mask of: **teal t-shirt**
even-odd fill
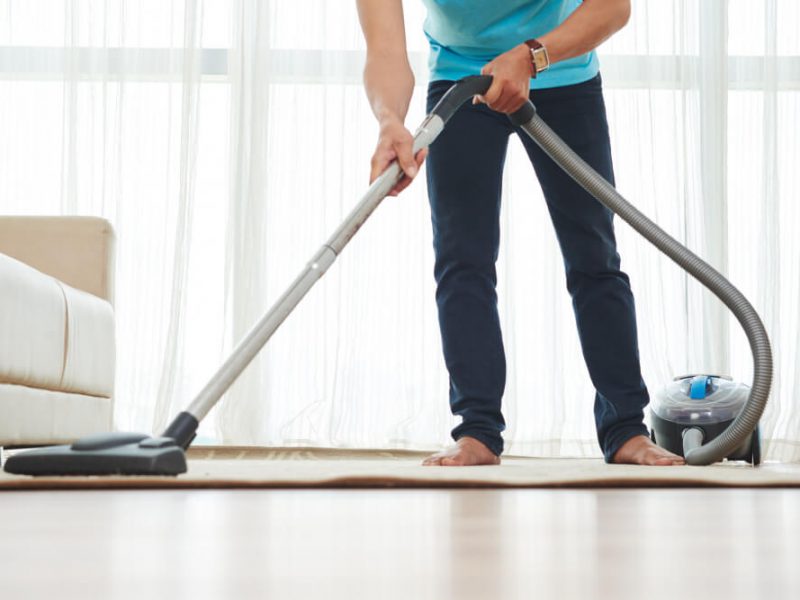
[[[429,66],[431,80],[456,80],[466,76],[479,74],[482,67],[500,54],[529,39],[543,35],[561,24],[580,4],[582,0],[423,0],[427,8],[424,30],[430,44]],[[536,89],[565,86],[589,80],[597,74],[599,65],[596,53],[592,52],[556,63],[531,81],[531,88]]]

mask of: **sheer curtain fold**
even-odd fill
[[[269,196],[268,183],[272,173],[268,155],[270,130],[268,118],[270,111],[270,2],[255,0],[236,0],[233,4],[233,31],[228,74],[231,89],[230,140],[230,191],[226,239],[225,318],[230,340],[234,342],[245,336],[267,306],[267,274],[271,266],[267,260]],[[260,355],[229,391],[217,414],[218,430],[225,441],[255,443],[265,423],[271,422],[270,399],[266,392],[265,371],[269,369],[265,355]]]
[[[175,394],[180,373],[185,369],[183,348],[186,343],[184,328],[197,325],[186,320],[187,287],[195,200],[194,193],[196,182],[196,150],[198,143],[200,108],[199,96],[202,71],[201,53],[202,41],[202,0],[185,0],[183,35],[180,62],[182,84],[180,92],[180,131],[178,139],[176,214],[174,229],[174,247],[171,259],[173,268],[168,307],[169,316],[159,384],[154,411],[152,429],[160,432],[167,426],[176,409]]]
[[[3,212],[21,214],[95,214],[109,218],[117,230],[118,428],[157,430],[197,392],[225,356],[287,286],[364,192],[377,129],[359,80],[364,51],[354,3],[323,0],[41,0],[0,0],[0,195]],[[775,387],[763,423],[768,459],[800,460],[800,315],[799,171],[800,85],[800,10],[794,0],[640,0],[627,27],[599,49],[618,185],[624,195],[733,279],[758,308],[772,336],[776,359]],[[423,176],[399,198],[388,198],[202,426],[201,439],[236,444],[435,448],[447,443],[454,422],[447,405],[448,377],[442,361],[434,297],[431,227]],[[549,456],[599,456],[591,410],[594,393],[582,360],[559,252],[539,186],[520,144],[512,138],[504,179],[498,293],[509,368],[504,406],[508,452]],[[652,394],[673,376],[694,371],[722,371],[745,381],[751,376],[747,343],[722,306],[621,224],[616,227],[625,271],[629,272],[638,306],[641,364]],[[406,29],[418,83],[406,123],[412,128],[424,117],[426,41],[422,33],[422,2],[405,1]]]

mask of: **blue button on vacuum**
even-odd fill
[[[692,380],[690,386],[690,399],[701,400],[706,398],[707,388],[710,378],[704,375],[702,376],[695,376]]]

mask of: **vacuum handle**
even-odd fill
[[[445,124],[453,116],[460,106],[477,95],[485,94],[491,86],[493,79],[491,75],[478,75],[476,76],[468,76],[455,83],[442,97],[431,111],[431,115],[437,115]]]
[[[492,84],[492,76],[487,75],[467,76],[456,82],[442,97],[437,103],[415,133],[412,154],[416,155],[419,151],[429,146],[447,122],[455,113],[461,105],[475,96],[485,93]],[[399,164],[396,160],[391,162],[372,184],[367,194],[383,197],[387,195],[404,176]],[[442,120],[440,126],[436,119]]]

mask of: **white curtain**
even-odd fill
[[[253,322],[278,297],[363,192],[377,132],[359,81],[364,49],[352,0],[0,0],[0,212],[16,214],[96,214],[112,220],[118,234],[117,285],[118,369],[116,423],[120,429],[160,430],[188,402]],[[800,13],[794,0],[638,0],[629,26],[600,49],[618,184],[622,193],[733,279],[760,311],[772,336],[776,358],[775,387],[763,423],[768,459],[800,460],[799,281],[800,165]],[[200,429],[201,440],[250,444],[435,448],[447,443],[452,426],[433,295],[431,233],[423,178],[399,198],[388,198]],[[505,177],[499,295],[509,368],[505,407],[508,452],[554,456],[598,456],[592,413],[593,392],[581,358],[558,250],[537,182],[518,142],[512,141]],[[681,373],[715,371],[747,381],[752,374],[745,340],[724,309],[621,224],[617,228],[623,259],[637,297],[643,372],[652,392]],[[409,48],[418,83],[407,123],[411,129],[423,118],[426,50],[420,1],[405,1]]]

